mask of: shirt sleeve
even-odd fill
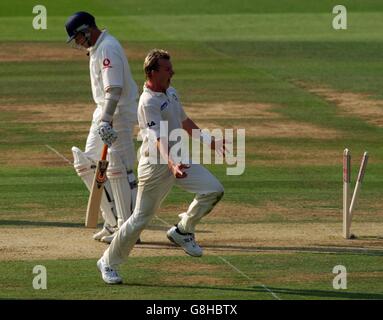
[[[179,98],[176,90],[172,87],[169,88],[169,93],[172,95],[173,99],[177,102],[179,109],[179,115],[181,122],[185,121],[188,117],[185,112],[182,104]]]
[[[119,87],[123,88],[124,70],[122,58],[118,50],[111,46],[107,46],[102,49],[101,54],[101,67],[103,86],[105,91],[110,87]]]
[[[181,122],[185,121],[188,117],[185,112],[183,107],[181,103],[179,104],[180,108],[180,116]]]

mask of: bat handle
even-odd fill
[[[104,144],[102,151],[101,161],[102,160],[106,160],[108,148],[108,145],[106,144]]]

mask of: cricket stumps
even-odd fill
[[[351,155],[350,151],[346,148],[344,151],[343,156],[343,237],[347,239],[351,238],[350,237],[350,224],[349,213],[350,201],[351,179]]]
[[[343,237],[346,239],[351,239],[356,237],[351,234],[351,225],[353,212],[355,208],[357,200],[364,177],[368,159],[368,153],[364,152],[361,162],[357,179],[353,194],[351,199],[351,155],[350,151],[346,148],[343,154]]]

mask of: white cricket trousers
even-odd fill
[[[117,234],[103,256],[106,264],[115,267],[125,261],[133,248],[141,233],[150,222],[174,184],[189,192],[197,194],[186,212],[181,215],[181,219],[178,226],[182,233],[195,233],[195,227],[202,217],[209,213],[222,197],[224,192],[223,186],[207,169],[198,164],[193,164],[186,171],[188,175],[186,178],[176,179],[172,174],[166,164],[150,164],[146,158],[141,158],[138,168],[138,178],[139,180],[136,207],[133,213],[129,218],[120,228]]]
[[[133,170],[135,166],[136,154],[133,139],[133,131],[134,127],[137,122],[137,117],[132,115],[130,112],[118,112],[121,110],[117,110],[113,118],[113,127],[117,134],[117,140],[111,145],[110,151],[114,150],[118,153],[127,170]],[[98,125],[102,112],[102,107],[98,105],[93,114],[92,124],[90,128],[86,143],[85,152],[86,156],[97,162],[101,157],[103,143],[97,131]],[[123,108],[119,106],[118,108]]]

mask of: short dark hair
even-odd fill
[[[159,68],[159,60],[162,59],[170,60],[170,55],[167,51],[160,49],[152,49],[147,55],[145,59],[143,67],[146,77],[148,78],[151,72],[151,71],[160,69]]]

